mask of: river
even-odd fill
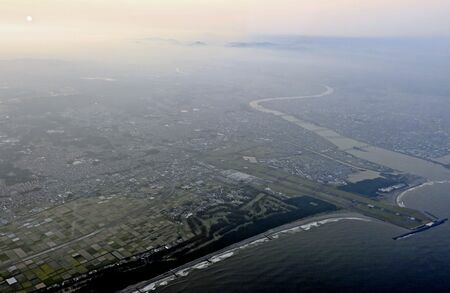
[[[395,241],[391,238],[405,232],[400,228],[383,222],[363,220],[356,216],[321,222],[316,221],[306,229],[302,228],[294,229],[278,234],[274,240],[260,242],[224,254],[212,263],[205,263],[183,275],[167,282],[156,288],[158,292],[254,292],[280,291],[285,292],[336,290],[357,291],[372,291],[391,290],[408,292],[429,290],[450,291],[450,225],[446,224],[402,240]],[[333,89],[325,85],[325,92],[316,95],[273,98],[251,101],[250,106],[254,109],[264,113],[271,114],[314,132],[330,141],[340,149],[360,158],[398,170],[428,178],[427,183],[403,193],[396,201],[399,205],[430,212],[440,217],[450,217],[450,171],[442,166],[431,162],[380,148],[342,136],[334,131],[281,112],[264,107],[261,104],[275,101],[324,97],[333,93]],[[148,290],[155,289],[149,285]]]
[[[297,100],[326,97],[334,93],[333,87],[325,86],[324,92],[314,95],[309,95],[290,97],[283,97],[269,98],[251,101],[249,104],[252,108],[263,113],[271,114],[315,133],[331,142],[339,149],[359,158],[400,171],[420,176],[428,179],[432,181],[443,180],[450,180],[450,170],[439,164],[378,147],[343,136],[331,129],[306,121],[294,116],[275,110],[270,109],[267,105],[273,102],[277,102],[289,100]]]

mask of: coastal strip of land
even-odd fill
[[[325,224],[347,220],[348,221],[363,221],[368,222],[375,221],[385,223],[374,219],[370,218],[357,213],[353,213],[344,211],[338,211],[338,212],[322,214],[309,217],[271,229],[267,231],[226,247],[222,249],[199,258],[146,281],[141,282],[129,287],[119,292],[127,293],[134,292],[149,292],[166,285],[175,279],[185,277],[190,271],[198,269],[204,269],[217,262],[221,261],[234,255],[236,251],[257,245],[261,243],[278,239],[281,234],[298,232],[303,231],[307,231],[314,227],[318,227]]]

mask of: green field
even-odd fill
[[[152,248],[188,239],[194,235],[186,225],[176,223],[168,219],[159,212],[167,207],[167,203],[158,199],[150,201],[146,199],[141,199],[111,195],[112,196],[78,199],[42,212],[0,228],[0,280],[3,281],[13,276],[18,282],[12,286],[8,286],[4,282],[0,284],[0,292],[15,291],[22,289],[30,290],[47,286],[69,279],[75,276],[118,261],[132,255],[137,254]]]

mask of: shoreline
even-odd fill
[[[155,290],[160,287],[166,286],[170,282],[186,276],[193,270],[205,269],[213,264],[233,256],[235,252],[240,250],[255,246],[259,244],[278,239],[281,234],[296,233],[302,231],[307,231],[315,227],[319,227],[328,223],[332,223],[347,220],[353,220],[371,222],[377,222],[377,220],[357,213],[345,211],[336,212],[309,217],[274,228],[236,243],[217,251],[204,256],[180,266],[148,280],[130,286],[120,291],[125,293],[130,292],[150,292]]]
[[[431,186],[437,184],[443,184],[450,183],[450,181],[448,180],[443,180],[439,181],[427,181],[423,183],[412,186],[396,195],[394,195],[394,199],[395,203],[397,206],[405,208],[406,206],[403,200],[408,194],[409,192],[426,187],[427,186]]]
[[[232,256],[239,250],[254,246],[278,238],[283,234],[300,232],[329,223],[347,220],[372,221],[377,221],[376,219],[370,218],[360,214],[347,211],[342,211],[324,214],[319,214],[277,227],[230,245],[222,249],[215,251],[169,270],[148,280],[131,285],[121,290],[120,292],[148,292],[153,291],[160,287],[165,286],[170,282],[187,276],[191,271],[199,269],[204,269],[215,263],[219,262]],[[330,87],[325,85],[325,91],[319,94],[314,95],[290,97],[269,98],[251,101],[249,106],[258,111],[274,115],[293,123],[308,130],[314,131],[319,126],[306,122],[304,122],[292,116],[279,111],[266,108],[260,104],[267,102],[281,100],[292,100],[323,97],[332,94],[334,90]],[[435,184],[428,181],[424,183],[421,181],[405,190],[391,195],[393,205],[405,207],[402,199],[408,192],[429,184]],[[304,127],[305,123],[311,127]],[[340,146],[335,144],[338,148]]]
[[[429,182],[429,180],[425,178],[418,178],[418,179],[405,183],[408,185],[398,190],[395,190],[389,193],[383,195],[383,198],[388,202],[393,205],[398,206],[400,207],[397,202],[397,198],[403,193],[411,189],[421,185],[425,183]]]

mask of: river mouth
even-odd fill
[[[450,179],[450,172],[441,165],[380,148],[342,136],[334,131],[297,118],[279,111],[271,109],[267,106],[261,104],[271,103],[276,101],[324,97],[333,93],[333,88],[326,86],[326,90],[320,94],[307,96],[293,97],[285,97],[252,101],[249,105],[254,109],[264,113],[273,115],[311,131],[333,143],[339,149],[362,159],[386,166],[396,170],[421,176],[433,180],[442,179]],[[326,224],[341,225],[349,226],[348,222],[344,224],[340,222],[356,221],[367,221],[357,216],[352,217],[345,217],[339,218],[333,217],[311,222],[277,232],[272,238],[265,238],[263,237],[228,250],[218,252],[217,254],[190,266],[177,269],[159,279],[153,280],[138,288],[142,292],[147,292],[159,289],[169,288],[172,283],[184,282],[183,279],[188,279],[191,273],[195,274],[199,271],[204,270],[215,270],[215,266],[239,256],[242,249],[261,245],[266,246],[274,240],[277,242],[282,235],[281,241],[290,234],[295,234],[296,232],[313,230]],[[410,202],[415,196],[408,196],[421,188],[417,188],[404,193],[405,195],[399,197],[404,206],[403,201]],[[417,205],[417,210],[424,210],[423,206]],[[351,237],[357,238],[357,235],[351,235]],[[390,242],[392,237],[386,237]],[[383,223],[381,226],[388,230]],[[321,233],[319,228],[316,233]],[[437,212],[438,216],[444,216]],[[350,227],[348,232],[353,230]],[[377,229],[381,229],[377,224]],[[380,233],[385,236],[386,233]],[[419,239],[424,236],[418,236]]]

